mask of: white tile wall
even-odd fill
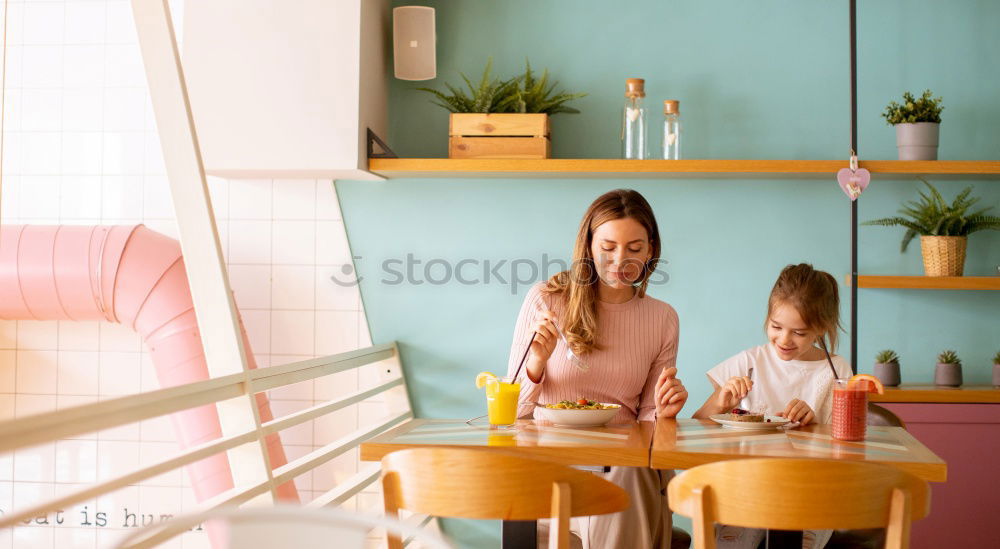
[[[1,214],[3,223],[120,224],[141,223],[172,236],[177,236],[171,197],[128,0],[9,0]],[[232,286],[257,363],[261,368],[371,345],[357,287],[332,283],[330,275],[343,279],[352,257],[332,182],[309,180],[230,180],[208,178],[211,197]],[[153,366],[139,336],[127,326],[97,322],[0,320],[0,421],[158,388]],[[177,451],[170,420],[162,417],[0,456],[0,510],[6,511],[160,459]],[[195,506],[186,475],[177,470],[66,510],[64,525],[39,524],[0,531],[0,549],[19,547],[94,548],[108,546],[130,529],[123,526],[125,508],[138,514],[177,514]],[[352,431],[379,412],[377,403],[341,411],[336,417],[308,423],[288,431],[284,436],[289,458],[297,457]],[[359,373],[347,372],[316,382],[301,383],[271,392],[272,409],[278,417],[359,389]],[[296,480],[304,500],[313,498],[356,471],[358,455],[353,451]],[[191,533],[174,542],[173,547],[208,547],[204,533]],[[171,0],[177,31],[182,0]],[[107,527],[95,526],[96,512],[106,512]]]

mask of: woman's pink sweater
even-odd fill
[[[547,404],[583,398],[600,402],[621,404],[622,408],[614,419],[614,423],[653,419],[655,414],[654,391],[657,378],[663,369],[675,366],[679,331],[678,316],[670,305],[647,295],[641,298],[635,297],[626,303],[614,304],[598,302],[598,343],[601,348],[580,357],[589,369],[583,371],[568,361],[566,343],[559,341],[546,366],[543,378],[536,384],[531,381],[523,367],[519,376],[521,385],[518,418],[533,418],[535,403]],[[545,282],[540,282],[530,289],[521,308],[515,328],[508,366],[508,376],[513,376],[532,335],[537,312],[547,308],[561,317],[563,306],[561,295],[542,293]]]

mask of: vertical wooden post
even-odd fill
[[[571,502],[571,490],[569,484],[565,482],[554,482],[553,487],[552,498],[550,515],[552,520],[550,527],[549,549],[569,549]]]
[[[905,549],[910,547],[911,509],[912,502],[909,491],[898,488],[892,490],[889,522],[886,531],[886,549]]]
[[[715,532],[715,514],[712,505],[711,486],[701,486],[692,490],[695,501],[695,506],[693,520],[693,547],[701,549],[715,549],[716,545]]]

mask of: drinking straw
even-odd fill
[[[825,336],[821,336],[819,339],[819,342],[825,354],[832,373],[835,380],[839,378],[834,367],[830,353],[829,353],[825,344]]]
[[[532,336],[522,357],[519,365],[517,369],[513,378],[515,380],[517,380],[522,367],[525,361],[531,345],[535,339],[537,332],[533,332]]]

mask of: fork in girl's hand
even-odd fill
[[[741,399],[739,404],[739,408],[750,411],[750,407],[747,401],[747,395]],[[753,380],[753,376],[754,368],[750,367],[748,372],[748,376],[752,382]]]

